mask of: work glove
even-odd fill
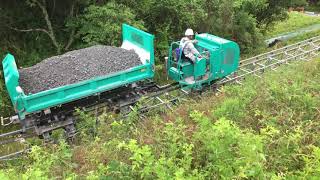
[[[199,56],[198,54],[197,59],[201,60],[203,58],[200,54]]]

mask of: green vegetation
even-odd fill
[[[291,0],[290,5],[290,7],[294,7],[292,8],[299,7],[304,7],[308,5],[308,4],[307,0]]]
[[[275,23],[273,27],[266,32],[266,36],[265,39],[269,39],[279,35],[297,31],[298,30],[306,27],[320,24],[320,17],[314,17],[306,15],[302,13],[296,12],[290,12],[289,14],[289,18],[284,21],[280,21]],[[320,31],[320,30],[315,30],[309,32],[300,34],[285,41],[278,42],[277,44],[270,48],[266,48],[268,47],[262,45],[262,46],[256,48],[255,52],[242,54],[241,53],[242,59],[245,59],[253,56],[286,46],[292,44],[311,38],[319,35]]]
[[[238,179],[242,178],[257,179],[312,179],[320,176],[319,165],[320,155],[319,124],[320,112],[320,59],[307,62],[295,63],[287,66],[279,67],[277,72],[266,73],[263,79],[248,78],[244,81],[242,86],[234,85],[225,87],[220,95],[208,94],[198,101],[191,100],[177,108],[174,112],[141,120],[134,111],[127,120],[115,121],[107,114],[100,116],[100,126],[96,127],[95,118],[81,113],[83,121],[78,125],[80,130],[78,142],[71,147],[62,141],[58,144],[44,147],[34,146],[28,158],[5,163],[0,166],[0,179],[10,179],[71,178],[79,178],[97,179],[101,178],[126,179],[135,179],[139,178],[152,179],[158,178],[163,179],[173,178],[182,179]]]
[[[320,1],[318,0],[310,0],[308,6],[306,8],[307,11],[316,12],[318,12],[319,14],[320,10]]]
[[[257,55],[264,52],[268,52],[268,51],[276,49],[287,46],[288,45],[297,43],[307,39],[309,39],[313,37],[319,36],[320,32],[320,30],[316,30],[314,31],[308,32],[297,36],[289,39],[290,40],[285,41],[281,41],[271,48],[262,48],[258,49],[258,50],[255,54]],[[252,55],[250,56],[244,56],[247,57],[251,57]]]
[[[318,31],[309,32],[299,36],[293,38],[282,44],[287,45],[292,44],[298,42],[314,37],[319,35],[320,34],[320,30],[316,30]]]
[[[7,111],[12,109],[10,100],[9,99],[6,88],[5,87],[3,77],[2,79],[3,74],[1,74],[0,85],[0,109],[3,111],[0,111],[0,116],[6,116],[10,114],[11,113]],[[0,73],[2,73],[1,71]]]
[[[277,22],[273,28],[267,32],[267,37],[270,38],[274,37],[278,35],[283,34],[290,32],[294,32],[302,28],[305,28],[312,25],[319,24],[320,24],[320,17],[314,17],[306,15],[302,13],[296,12],[290,12],[289,14],[289,18],[285,21]]]

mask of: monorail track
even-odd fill
[[[124,110],[123,117],[127,116],[129,112],[135,109],[138,114],[142,115],[151,110],[165,105],[168,109],[172,109],[171,105],[176,105],[180,100],[179,95],[171,96],[170,92],[178,90],[183,95],[188,93],[181,89],[178,83],[171,84],[163,86],[159,86],[152,82],[148,82],[142,86],[134,88],[127,92],[122,90],[111,92],[113,93],[108,92],[109,96],[98,96],[98,99],[88,99],[83,102],[77,102],[68,104],[66,114],[74,114],[74,107],[79,107],[75,104],[82,104],[79,109],[98,115],[99,114],[99,110],[108,108],[109,110],[116,111],[120,111]],[[240,61],[240,65],[238,71],[220,80],[214,84],[208,89],[215,89],[219,91],[220,87],[227,84],[234,83],[240,84],[243,79],[248,76],[255,76],[260,78],[263,73],[268,70],[276,71],[281,64],[289,64],[296,61],[307,61],[320,55],[320,35],[297,43],[250,58]],[[0,146],[11,143],[18,142],[24,143],[26,138],[32,137],[39,134],[39,131],[35,125],[31,125],[26,129],[21,129],[0,135],[0,139],[13,136],[12,138],[7,139],[0,141]],[[30,150],[28,147],[27,149],[0,157],[0,160],[9,160]],[[140,99],[144,99],[143,103],[137,108],[132,107],[136,104],[142,100]],[[55,130],[48,128],[45,133]],[[125,93],[118,95],[119,91]],[[5,124],[4,119],[2,119],[2,124]],[[75,123],[75,118],[70,121]],[[165,99],[161,99],[163,95],[165,95]],[[84,102],[86,101],[93,101],[90,103]],[[31,131],[31,134],[25,133]],[[70,136],[73,136],[73,131]]]
[[[320,52],[320,36],[317,36],[288,46],[265,53],[261,54],[257,56],[240,61],[240,65],[238,70],[234,73],[220,80],[217,84],[219,86],[232,82],[236,83],[241,84],[240,80],[247,76],[252,75],[261,78],[261,74],[267,70],[271,70],[276,71],[280,64],[288,64],[295,61],[305,61],[310,60],[315,57],[319,56]]]
[[[180,98],[170,96],[169,93],[180,88],[179,84],[175,83],[163,86],[159,86],[152,82],[145,82],[145,83],[134,88],[130,87],[124,88],[123,87],[112,91],[106,92],[96,96],[67,104],[53,111],[57,111],[61,109],[67,109],[62,113],[73,117],[63,121],[52,122],[50,125],[37,127],[36,121],[38,116],[28,116],[28,121],[33,122],[24,128],[1,134],[0,137],[0,147],[12,143],[19,143],[23,144],[27,142],[26,139],[36,136],[42,136],[46,142],[51,142],[50,133],[54,130],[60,128],[66,128],[67,126],[71,126],[73,132],[69,132],[65,129],[67,138],[72,138],[75,134],[73,126],[74,126],[79,115],[74,107],[86,113],[90,113],[97,116],[105,112],[113,111],[117,113],[121,113],[123,118],[127,117],[130,111],[134,110],[134,105],[143,98],[145,102],[145,104],[135,110],[141,115],[151,110],[161,106],[165,106],[171,108],[169,104],[175,104]],[[27,149],[2,156],[0,156],[0,160],[10,160],[15,157],[30,151],[29,146]],[[9,118],[2,118],[2,125],[19,124],[19,119],[11,117]],[[165,95],[169,99],[161,99],[160,96],[162,96]],[[6,119],[10,121],[10,123],[5,123]],[[57,114],[55,112],[50,113]]]

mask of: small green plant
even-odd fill
[[[319,147],[311,146],[312,152],[313,153],[309,156],[304,157],[305,165],[305,167],[301,173],[300,171],[300,176],[304,178],[305,179],[316,179],[320,177],[320,149]]]
[[[261,137],[250,132],[241,130],[233,123],[223,118],[213,124],[210,120],[201,113],[197,112],[193,112],[191,115],[192,119],[197,123],[199,130],[195,135],[195,140],[201,142],[201,146],[197,147],[199,151],[198,156],[198,163],[202,164],[202,169],[206,170],[209,176],[210,177],[231,179],[236,178],[263,178],[265,157],[263,150],[264,145]]]
[[[0,178],[3,174],[10,179],[48,179],[53,176],[57,173],[66,178],[73,176],[75,175],[66,169],[72,168],[69,162],[71,158],[72,154],[69,146],[66,142],[62,141],[57,145],[55,145],[48,149],[38,146],[33,146],[30,153],[29,152],[28,157],[20,161],[26,165],[23,168],[22,172],[19,172],[19,169],[15,168],[14,166],[4,171],[0,171]]]
[[[188,142],[184,132],[186,127],[182,119],[177,119],[176,123],[165,123],[163,129],[156,133],[161,137],[156,138],[158,139],[157,146],[141,145],[140,146],[136,140],[131,140],[127,143],[120,143],[118,147],[120,148],[124,148],[131,153],[131,157],[129,158],[131,161],[131,170],[135,173],[137,177],[142,178],[155,178],[166,179],[171,178],[184,179],[194,177],[201,177],[201,175],[197,169],[193,168],[192,163],[193,159],[194,145],[189,143]]]
[[[91,115],[82,111],[78,109],[77,108],[76,112],[78,115],[80,120],[78,121],[77,126],[78,136],[82,138],[83,140],[86,139],[89,141],[92,140],[92,137],[95,137],[97,134],[98,117]]]

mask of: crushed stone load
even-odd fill
[[[127,50],[116,47],[98,45],[87,48],[71,51],[61,55],[48,58],[33,66],[28,68],[19,69],[20,77],[20,85],[26,94],[39,92],[62,86],[72,84],[99,76],[103,76],[128,69],[142,64],[138,55],[132,50]]]

